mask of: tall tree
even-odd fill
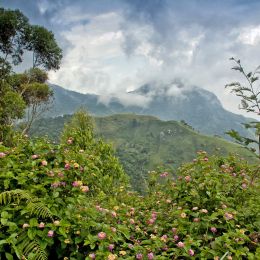
[[[4,141],[6,134],[11,128],[15,120],[23,118],[26,110],[27,118],[23,132],[27,132],[34,120],[48,108],[52,100],[53,94],[51,90],[46,83],[48,77],[46,71],[59,69],[62,56],[62,51],[59,47],[52,32],[41,26],[31,25],[27,17],[22,14],[19,10],[13,10],[0,8],[0,98],[0,141]],[[12,71],[13,66],[20,64],[23,60],[23,56],[25,52],[31,52],[33,57],[32,64],[32,68],[22,74],[17,74]]]

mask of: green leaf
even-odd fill
[[[9,260],[13,260],[13,256],[9,253],[6,252],[5,255],[6,259]]]

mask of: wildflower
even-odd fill
[[[224,216],[224,217],[226,220],[230,220],[234,218],[233,214],[229,213],[225,213]]]
[[[139,254],[136,254],[136,259],[141,260],[143,259],[143,255],[141,253],[137,253]]]
[[[65,244],[69,244],[70,242],[70,240],[69,239],[65,239],[64,242]]]
[[[208,210],[206,209],[201,209],[201,211],[199,212],[207,214],[208,212]]]
[[[71,137],[69,137],[67,141],[67,144],[72,144],[73,142],[73,138]]]
[[[60,186],[60,182],[55,182],[51,184],[51,187],[56,188]]]
[[[196,223],[200,221],[200,219],[199,218],[195,218],[194,217],[193,222],[197,222]]]
[[[118,230],[114,227],[111,227],[111,231],[114,233]]]
[[[117,211],[119,208],[119,206],[114,206],[114,210]]]
[[[151,218],[153,219],[149,219],[147,222],[148,225],[150,225],[154,224],[155,220],[156,219]]]
[[[181,218],[186,218],[186,213],[183,212],[182,214],[181,212],[181,216],[180,214]]]
[[[167,198],[166,203],[170,204],[172,202],[169,198],[168,200]]]
[[[186,182],[190,182],[191,181],[191,177],[188,175],[189,176],[185,176],[185,180]]]
[[[100,240],[104,240],[106,237],[106,233],[104,232],[100,232],[98,233],[98,237]]]
[[[188,252],[190,256],[194,256],[195,253],[194,252],[192,249],[189,249]]]
[[[147,256],[148,260],[153,260],[154,258],[154,254],[151,252],[147,254]]]
[[[95,259],[96,257],[97,256],[93,253],[90,253],[89,256],[90,259]]]
[[[157,213],[156,212],[152,212],[151,217],[154,219],[158,218],[157,217]]]
[[[41,162],[42,166],[47,166],[48,164],[46,160],[44,160]]]
[[[177,232],[177,228],[172,228],[172,231],[175,235]]]
[[[53,222],[55,226],[59,226],[60,225],[60,221],[58,220],[56,220]]]
[[[110,260],[114,260],[118,257],[117,256],[113,254],[109,254],[107,259]]]
[[[89,187],[87,186],[81,186],[80,188],[82,192],[88,192],[89,191]]]
[[[77,163],[75,163],[73,164],[74,168],[78,169],[79,168],[79,164]]]
[[[135,223],[134,219],[131,219],[129,220],[130,224],[134,224]]]
[[[75,233],[75,234],[80,235],[81,233],[78,229]]]
[[[72,184],[73,187],[78,187],[82,185],[82,182],[80,181],[74,181]]]
[[[164,172],[160,174],[160,177],[166,177],[170,174],[168,172]]]
[[[206,161],[210,160],[206,157],[204,159],[204,161],[208,162]]]
[[[161,235],[161,239],[160,237],[161,241],[162,241],[166,243],[167,241],[167,237],[168,239],[167,235],[163,235],[162,237]]]
[[[198,210],[198,207],[193,207],[192,210],[194,211]]]
[[[40,228],[44,228],[45,226],[46,225],[42,222],[39,222],[41,223],[37,226]]]
[[[49,237],[53,237],[54,235],[54,231],[53,230],[49,230],[47,236]]]
[[[117,213],[115,211],[111,211],[111,216],[115,218],[117,217]]]
[[[119,254],[123,256],[127,254],[126,251],[122,250],[123,251],[119,251]]]
[[[179,236],[178,235],[174,235],[174,240],[177,241],[179,240]]]
[[[39,156],[35,154],[30,157],[33,159],[37,159],[38,157]]]
[[[223,203],[221,207],[223,208],[221,209],[226,209],[228,207],[224,204]]]
[[[214,227],[211,227],[210,229],[212,233],[216,233],[217,231],[218,230]]]
[[[58,175],[58,177],[63,178],[64,176],[65,175],[61,172],[59,172]]]
[[[246,183],[242,183],[242,188],[245,189],[247,188],[247,184]]]
[[[64,167],[67,171],[68,170],[70,169],[70,164],[68,163],[66,163]]]
[[[182,248],[185,246],[183,242],[178,242],[177,247]]]
[[[30,225],[28,223],[24,223],[22,227],[24,229],[29,227]]]
[[[115,247],[115,245],[113,244],[109,244],[108,249],[110,251],[112,251]]]

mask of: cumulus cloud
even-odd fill
[[[240,59],[250,71],[260,64],[260,26],[259,22],[260,8],[260,2],[256,0],[247,1],[225,0],[208,1],[204,0],[177,1],[167,0],[151,0],[147,1],[133,0],[90,1],[78,0],[72,2],[68,0],[49,1],[15,0],[10,3],[4,0],[4,5],[21,8],[34,22],[42,24],[53,30],[64,51],[64,57],[60,71],[50,73],[50,78],[52,82],[73,90],[109,96],[117,95],[125,105],[135,100],[139,104],[148,104],[149,100],[144,101],[136,97],[128,102],[126,92],[149,82],[156,82],[159,89],[179,78],[188,86],[196,85],[209,90],[216,94],[227,109],[238,112],[238,99],[224,89],[224,85],[234,80],[241,80],[240,75],[230,69],[233,65],[228,59],[233,56]],[[167,95],[180,95],[179,89],[172,87]]]

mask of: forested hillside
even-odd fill
[[[188,126],[176,121],[163,121],[151,116],[141,116],[130,114],[117,115],[105,117],[95,117],[95,134],[99,137],[101,137],[112,144],[120,161],[124,168],[131,178],[133,187],[141,192],[144,189],[147,172],[162,166],[172,169],[176,168],[185,162],[191,161],[196,156],[196,152],[200,150],[204,150],[211,154],[227,155],[230,153],[237,154],[253,161],[254,155],[240,146],[225,140],[221,138],[203,135],[193,130]],[[59,142],[61,132],[64,125],[72,116],[65,116],[56,118],[42,119],[36,122],[31,130],[31,134],[35,136],[42,136],[47,135],[54,141]]]

